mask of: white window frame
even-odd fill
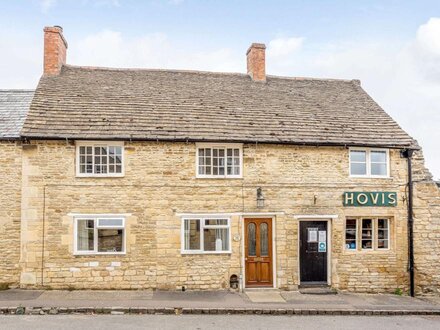
[[[119,215],[79,215],[74,217],[74,238],[73,242],[74,246],[73,250],[75,255],[126,255],[126,225],[125,216]],[[98,252],[98,229],[123,229],[122,248],[123,251],[117,252]],[[94,220],[94,251],[84,251],[78,250],[78,220]],[[98,219],[118,219],[122,220],[122,226],[102,226],[98,227]]]
[[[209,178],[216,179],[243,178],[243,144],[231,143],[196,143],[196,178]],[[215,148],[225,149],[225,175],[215,175],[211,174],[209,175],[203,174],[199,174],[199,148],[211,148],[217,149]],[[227,148],[239,149],[240,167],[240,175],[228,175],[227,172]],[[212,151],[211,156],[212,158]],[[212,161],[211,164],[212,167]]]
[[[76,161],[76,177],[125,177],[125,170],[124,141],[76,141],[76,157],[75,155]],[[113,147],[121,147],[121,173],[80,173],[80,147],[90,147],[90,146],[94,148],[98,146]],[[94,165],[94,156],[93,158],[93,163]],[[95,170],[93,165],[93,171]]]
[[[204,217],[196,216],[192,217],[181,217],[181,254],[232,254],[231,239],[231,221],[230,217],[224,216],[202,216]],[[227,227],[228,231],[228,245],[229,249],[226,251],[204,251],[204,229],[222,229]],[[185,221],[189,221],[192,220],[200,220],[200,250],[185,250]],[[227,225],[205,225],[205,220],[227,220]]]
[[[349,150],[348,154],[349,160],[349,176],[353,178],[391,178],[390,175],[390,160],[389,149],[381,148],[370,148],[350,147]],[[351,151],[364,151],[366,154],[366,174],[364,175],[355,175],[351,173]],[[371,172],[371,152],[375,152],[373,151],[384,152],[386,153],[386,169],[387,173],[384,175],[372,175]]]
[[[391,250],[391,236],[392,226],[393,222],[392,217],[386,216],[358,217],[346,217],[344,224],[344,240],[343,242],[345,251],[353,253],[359,252],[363,252],[380,251],[387,251]],[[364,219],[368,219],[372,221],[372,248],[362,248],[362,223]],[[347,220],[356,220],[356,249],[350,249],[346,247],[346,230]],[[378,222],[380,219],[384,219],[388,221],[387,239],[388,243],[388,248],[379,248],[378,245],[379,238],[378,233]]]

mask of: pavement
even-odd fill
[[[0,313],[7,314],[71,314],[75,313],[92,314],[136,314],[298,314],[315,315],[319,314],[334,315],[407,315],[411,314],[424,315],[440,315],[440,297],[420,297],[414,298],[388,294],[360,294],[340,292],[336,294],[304,294],[297,291],[261,290],[250,290],[244,293],[229,291],[110,291],[86,290],[69,291],[53,290],[29,290],[11,289],[0,292]]]
[[[46,330],[50,329],[63,330],[70,330],[85,329],[90,330],[101,329],[105,330],[114,329],[155,329],[166,330],[201,329],[205,330],[216,329],[241,330],[274,329],[278,330],[305,329],[343,330],[362,329],[411,330],[415,329],[432,330],[440,330],[440,316],[322,316],[318,315],[312,316],[305,316],[287,315],[274,317],[262,315],[141,315],[71,315],[41,316],[25,315],[20,317],[0,316],[0,329],[14,330],[19,329]]]

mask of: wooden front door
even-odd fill
[[[272,219],[245,219],[245,259],[246,287],[273,287],[272,257]]]
[[[327,284],[327,252],[329,248],[327,242],[328,233],[327,232],[327,221],[300,221],[300,278],[301,284],[307,283],[314,284]]]

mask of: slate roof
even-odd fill
[[[414,140],[399,127],[397,123],[371,99],[356,80],[344,80],[293,78],[267,76],[267,83],[255,82],[246,74],[163,70],[92,68],[66,65],[59,76],[41,78],[22,132],[23,137],[61,139],[109,139],[250,142],[328,145],[353,145],[395,147],[407,147],[415,144]]]
[[[34,94],[34,90],[0,90],[0,139],[15,139],[19,138],[20,131],[22,128],[23,124]]]

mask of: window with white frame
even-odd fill
[[[351,148],[349,152],[350,168],[350,176],[355,177],[389,177],[389,151],[386,149],[367,149]]]
[[[200,144],[202,143],[196,145],[197,149],[197,163],[196,165],[197,177],[222,178],[238,178],[242,177],[242,144],[229,144],[225,145],[215,144]]]
[[[386,250],[390,248],[390,218],[379,218],[369,217],[367,218],[356,218],[346,219],[345,228],[345,246],[346,250]]]
[[[122,217],[101,217],[85,216],[83,217],[75,217],[75,236],[74,240],[75,248],[75,254],[116,254],[125,253],[125,219]]]
[[[186,218],[182,220],[182,253],[230,253],[230,218]]]
[[[77,176],[123,176],[123,143],[118,142],[104,143],[98,142],[94,143],[90,142],[77,142]]]

